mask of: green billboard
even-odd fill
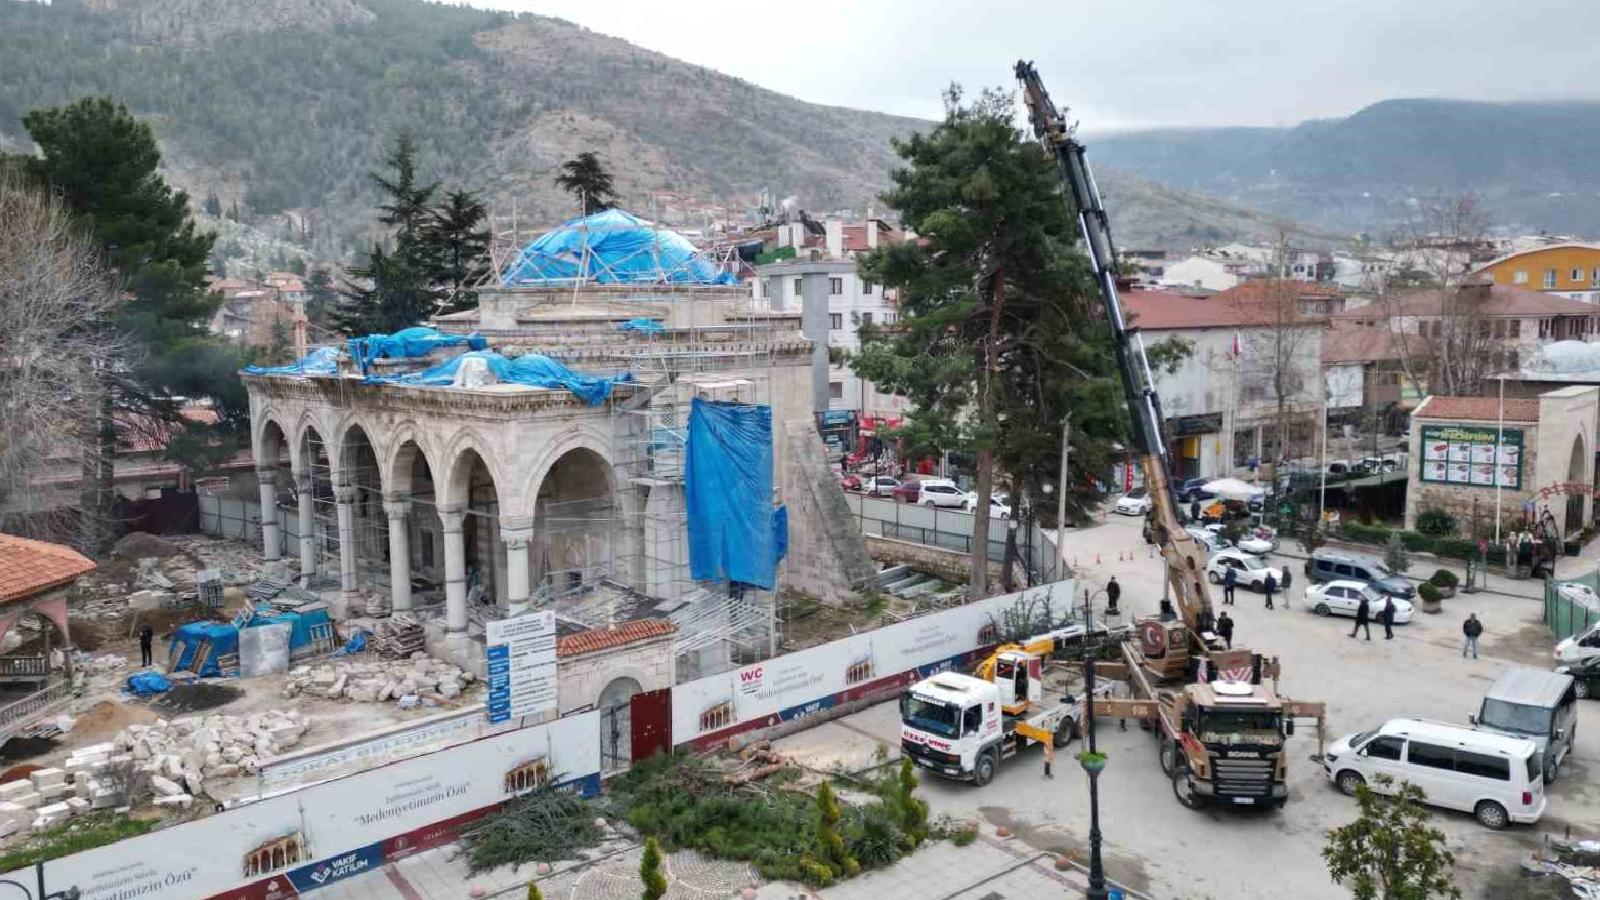
[[[1423,425],[1421,432],[1421,480],[1425,482],[1469,486],[1520,489],[1522,485],[1523,433],[1522,429],[1506,428],[1501,430],[1494,426],[1442,425]]]

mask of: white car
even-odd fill
[[[1209,552],[1215,553],[1227,549],[1231,546],[1230,542],[1219,533],[1212,532],[1198,526],[1189,525],[1184,528],[1188,534],[1201,544],[1206,547]]]
[[[1116,513],[1133,516],[1141,516],[1148,513],[1152,505],[1152,501],[1147,491],[1143,488],[1135,488],[1118,499],[1113,508]]]
[[[1235,549],[1224,549],[1214,554],[1206,567],[1208,581],[1215,585],[1223,583],[1227,570],[1232,569],[1237,572],[1236,585],[1263,592],[1269,574],[1276,584],[1281,586],[1283,579],[1282,569],[1270,566],[1254,555]]]
[[[877,497],[892,497],[895,490],[900,487],[901,483],[898,479],[888,476],[871,476],[867,481],[865,493],[870,496]]]
[[[1310,584],[1304,593],[1303,604],[1306,609],[1321,615],[1340,615],[1355,616],[1362,597],[1368,599],[1370,620],[1376,623],[1384,606],[1386,596],[1362,582],[1350,580],[1336,580],[1328,582]],[[1393,623],[1404,624],[1410,621],[1414,611],[1412,602],[1401,598],[1393,598],[1395,609]]]
[[[989,513],[990,518],[1008,520],[1011,513],[1010,504],[1008,496],[1004,492],[992,494],[990,498]],[[977,507],[977,496],[975,492],[969,492],[965,497],[963,508],[968,512],[975,512]]]
[[[923,506],[952,507],[961,508],[967,505],[969,495],[957,487],[953,481],[929,479],[919,483],[918,503]]]
[[[1257,556],[1267,556],[1278,547],[1277,540],[1264,536],[1266,532],[1258,529],[1246,532],[1232,545],[1245,552]],[[1205,525],[1205,531],[1221,538],[1226,527],[1220,524]]]

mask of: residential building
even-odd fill
[[[1294,318],[1279,324],[1272,304],[1257,300],[1219,301],[1219,295],[1200,297],[1169,292],[1128,291],[1122,299],[1147,348],[1171,338],[1183,339],[1193,350],[1172,372],[1156,369],[1154,376],[1178,474],[1188,476],[1217,476],[1229,474],[1253,461],[1306,455],[1315,442],[1323,408],[1322,343],[1325,322]],[[1286,385],[1281,416],[1275,383]]]
[[[1572,300],[1593,304],[1600,303],[1600,244],[1576,243],[1563,243],[1510,253],[1477,268],[1474,273],[1490,278],[1495,285],[1511,286],[1549,293]]]
[[[1338,285],[1291,278],[1257,278],[1248,280],[1216,294],[1212,299],[1223,302],[1259,302],[1292,304],[1292,315],[1307,319],[1324,319],[1345,309],[1344,293]],[[1285,312],[1291,312],[1286,306]]]
[[[1177,288],[1208,291],[1220,291],[1234,287],[1247,278],[1265,272],[1263,265],[1251,260],[1200,254],[1194,254],[1166,265],[1159,283]]]
[[[301,276],[291,272],[272,272],[263,278],[263,284],[277,291],[280,300],[297,308],[302,308],[310,295]]]

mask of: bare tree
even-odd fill
[[[1290,249],[1281,238],[1270,271],[1272,277],[1252,285],[1253,289],[1233,301],[1241,324],[1239,355],[1236,361],[1240,394],[1236,402],[1258,397],[1269,398],[1274,403],[1273,423],[1278,445],[1277,459],[1281,461],[1301,456],[1293,440],[1293,424],[1304,403],[1319,401],[1323,389],[1316,383],[1321,369],[1319,356],[1310,355],[1316,335],[1325,325],[1325,318],[1302,306],[1303,283],[1286,278]]]
[[[127,356],[125,342],[106,326],[123,299],[117,282],[106,268],[92,241],[74,226],[69,212],[59,200],[13,171],[0,168],[0,424],[0,517],[0,528],[46,537],[83,536],[85,527],[105,527],[106,522],[81,513],[52,490],[50,477],[80,467],[86,470],[111,463],[79,456],[80,451],[85,423],[96,420],[100,405],[95,370],[109,359]]]

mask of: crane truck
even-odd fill
[[[945,671],[911,685],[901,696],[901,750],[917,765],[942,776],[983,785],[990,783],[1002,762],[1036,743],[1064,747],[1076,736],[1085,705],[1078,670],[1053,659],[1064,648],[1082,644],[1090,630],[1079,623],[1038,635],[1020,644],[1002,644],[977,667],[973,675]]]
[[[1279,663],[1246,649],[1226,649],[1212,630],[1214,615],[1205,578],[1205,550],[1185,528],[1162,435],[1160,404],[1141,333],[1128,323],[1118,293],[1118,270],[1109,222],[1082,145],[1051,100],[1032,62],[1019,61],[1015,67],[1034,134],[1057,165],[1068,213],[1078,220],[1114,341],[1115,360],[1132,422],[1132,446],[1139,455],[1151,504],[1146,523],[1146,535],[1160,550],[1175,611],[1163,600],[1163,615],[1136,622],[1133,637],[1123,642],[1121,670],[1107,676],[1125,675],[1132,698],[1094,701],[1094,713],[1137,719],[1157,734],[1162,770],[1172,778],[1175,797],[1190,809],[1209,801],[1245,805],[1279,806],[1287,799],[1285,741],[1293,732],[1295,716],[1316,718],[1320,758],[1325,722],[1324,704],[1289,701],[1276,692]]]

